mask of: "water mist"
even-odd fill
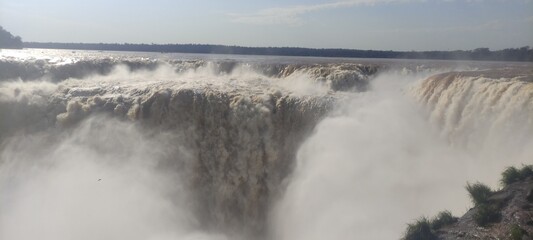
[[[513,144],[502,144],[508,139],[525,135],[523,129],[532,125],[522,125],[525,117],[517,117],[529,113],[512,112],[513,107],[487,114],[467,115],[483,126],[491,124],[492,128],[471,127],[457,131],[452,135],[447,132],[451,128],[427,119],[446,110],[426,108],[416,99],[420,91],[434,92],[426,88],[426,76],[383,74],[372,81],[370,92],[357,95],[337,112],[317,125],[315,132],[298,151],[296,168],[293,173],[285,194],[273,213],[272,222],[275,239],[395,239],[402,235],[407,223],[422,216],[434,216],[438,211],[450,210],[457,215],[463,214],[470,206],[464,187],[468,181],[486,181],[496,188],[500,170],[507,166],[523,163],[532,142],[530,137]],[[492,114],[506,115],[505,124],[516,124],[514,128],[507,127],[504,131],[494,126]],[[465,101],[457,104],[471,107],[480,101],[457,97],[449,101]],[[474,148],[452,143],[465,140],[485,146]],[[499,91],[504,96],[498,106],[506,106],[505,92]],[[464,93],[460,89],[448,90],[458,94]],[[513,83],[500,83],[507,86]],[[442,96],[442,101],[449,99]]]
[[[191,201],[177,171],[172,171],[162,166],[167,166],[166,161],[177,154],[186,159],[187,152],[178,152],[169,144],[172,138],[159,134],[145,134],[134,125],[103,117],[97,117],[86,120],[80,125],[60,133],[53,130],[28,136],[18,136],[11,139],[2,147],[0,158],[0,239],[30,239],[57,240],[80,239],[137,239],[141,240],[186,239],[224,239],[220,237],[207,235],[198,231],[198,223],[190,209]]]
[[[478,70],[495,65],[478,63],[459,67],[453,62],[363,61],[271,58],[244,62],[228,59],[211,60],[162,58],[157,60],[104,53],[42,52],[60,57],[46,60],[31,52],[26,57],[14,56],[0,57],[0,69],[6,69],[0,76],[0,239],[13,240],[129,239],[138,240],[197,239],[307,240],[321,239],[398,239],[408,223],[421,216],[431,216],[442,210],[450,210],[458,216],[471,207],[464,187],[467,182],[482,181],[496,188],[499,173],[504,167],[529,162],[533,147],[533,99],[531,81],[519,77],[521,66],[507,67],[502,76]]]

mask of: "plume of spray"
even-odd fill
[[[28,136],[15,136],[3,145],[0,155],[0,239],[17,239],[21,240],[38,239],[48,240],[89,239],[130,239],[147,240],[182,239],[225,239],[225,237],[202,232],[194,216],[190,211],[190,200],[179,175],[179,171],[165,166],[174,165],[166,161],[188,158],[187,152],[174,146],[173,138],[164,134],[144,133],[135,125],[103,117],[89,118],[78,126],[60,133],[53,130]]]
[[[442,136],[446,138],[450,145],[464,150],[475,157],[478,165],[488,167],[485,171],[481,171],[476,174],[479,180],[493,184],[497,183],[494,176],[499,174],[503,167],[531,162],[531,157],[533,153],[533,83],[520,76],[520,70],[509,76],[498,76],[498,72],[472,75],[467,73],[447,73],[435,75],[416,85],[411,92],[415,99],[420,102],[427,111],[427,117],[432,124],[440,127]]]
[[[234,145],[254,153],[260,152],[249,148],[257,138],[266,139],[259,126],[289,133],[293,128],[279,128],[285,124],[301,126],[306,116],[281,118],[280,124],[269,125],[271,120],[265,117],[274,112],[257,96],[281,99],[288,95],[295,96],[299,103],[306,103],[305,96],[326,96],[337,90],[357,88],[359,82],[366,83],[366,79],[350,74],[353,68],[339,69],[324,75],[319,67],[313,66],[285,74],[275,67],[277,74],[267,74],[247,65],[229,63],[218,64],[214,63],[186,65],[179,72],[174,65],[162,63],[153,68],[142,68],[132,71],[129,67],[118,64],[100,74],[83,75],[83,79],[67,78],[58,83],[40,82],[7,82],[0,85],[0,112],[23,112],[20,118],[0,118],[0,130],[12,128],[22,118],[17,126],[28,130],[28,122],[45,118],[50,121],[37,124],[36,129],[58,126],[37,134],[23,136],[20,132],[0,133],[0,139],[16,133],[0,148],[0,239],[213,239],[226,239],[221,235],[214,235],[204,231],[193,209],[188,191],[180,167],[192,158],[171,136],[141,131],[136,125],[106,118],[92,118],[93,114],[104,112],[121,119],[139,115],[143,100],[156,99],[146,103],[148,118],[159,124],[167,109],[161,107],[170,93],[181,91],[209,97],[203,106],[218,111],[201,111],[190,121],[211,117],[213,126],[219,126],[221,113],[219,95],[237,99],[229,106],[237,112],[229,127],[217,127],[223,134],[228,129],[241,129],[246,120],[253,131],[235,135],[228,139],[239,138]],[[460,125],[462,131],[456,131],[454,106],[467,106],[472,109],[507,98],[472,101],[480,104],[466,104],[472,95],[457,83],[457,90],[451,90],[433,107],[415,94],[420,86],[415,80],[425,78],[429,74],[400,74],[392,72],[375,78],[366,93],[334,92],[335,96],[352,96],[351,100],[317,126],[315,132],[299,150],[295,170],[288,180],[286,192],[273,211],[269,228],[272,239],[393,239],[399,237],[407,222],[426,214],[431,215],[446,208],[457,214],[467,209],[468,203],[463,187],[467,181],[486,180],[479,176],[492,176],[489,180],[495,182],[499,171],[511,162],[483,159],[496,149],[512,156],[526,156],[525,146],[530,143],[513,142],[513,149],[484,147],[464,148],[452,142],[484,143],[488,142],[499,143],[516,133],[517,128],[491,128],[500,130],[486,134],[469,120]],[[226,167],[212,168],[213,173],[197,172],[197,176],[209,178],[211,173],[223,179],[241,181],[240,177],[266,173],[270,181],[282,168],[269,171],[248,163],[250,158],[228,158],[238,169],[229,175]],[[214,181],[203,184],[222,191],[207,191],[224,200],[236,198],[226,181]],[[289,113],[308,113],[323,108],[284,108]],[[188,110],[177,109],[167,123],[176,124],[175,117],[187,117]],[[496,126],[509,125],[518,111],[512,110]],[[10,106],[11,102],[36,107],[23,110]],[[220,163],[220,158],[207,158],[205,162],[214,166]],[[490,122],[490,115],[480,118],[473,115],[470,119]],[[214,154],[227,155],[207,142]],[[507,89],[522,89],[524,94],[528,94],[522,83]],[[414,99],[406,89],[415,83]],[[278,190],[277,178],[268,190]],[[522,132],[519,139],[529,139],[530,133]],[[208,131],[215,143],[222,139]],[[445,96],[452,96],[453,104],[446,103]],[[276,149],[258,143],[259,149]],[[529,114],[520,123],[531,123]],[[487,86],[493,83],[480,81],[479,86]],[[221,205],[223,211],[233,211],[226,205]],[[453,97],[455,93],[467,93],[463,97]],[[322,101],[310,99],[311,106]],[[420,103],[427,104],[429,109],[420,108]],[[220,222],[233,220],[222,216]],[[482,93],[473,99],[483,99]]]
[[[325,119],[317,126],[314,134],[306,141],[298,152],[296,169],[292,175],[285,194],[276,207],[271,217],[274,239],[394,239],[400,237],[407,223],[421,216],[431,216],[446,208],[456,214],[463,214],[468,208],[467,195],[463,188],[467,181],[474,181],[491,173],[490,183],[496,183],[500,170],[510,161],[484,161],[485,154],[449,144],[447,136],[442,133],[442,127],[427,121],[427,114],[411,96],[408,89],[426,76],[382,74],[372,81],[370,93],[358,94],[335,114]],[[470,136],[469,129],[464,129],[463,136]],[[503,136],[494,134],[489,137],[499,138]],[[506,148],[498,150],[509,152]],[[512,156],[517,156],[523,153],[516,153]],[[521,149],[526,151],[525,144]]]
[[[67,79],[58,83],[43,81],[8,81],[0,84],[0,111],[6,114],[0,118],[0,129],[6,129],[10,131],[0,138],[6,138],[13,134],[30,133],[53,127],[58,131],[74,126],[84,119],[99,113],[122,119],[138,120],[145,127],[181,131],[187,139],[186,146],[203,150],[201,155],[194,151],[195,158],[184,177],[188,189],[193,185],[192,194],[196,204],[184,207],[195,213],[199,223],[193,217],[193,226],[203,225],[226,226],[232,221],[238,222],[247,217],[245,224],[262,227],[263,215],[262,205],[266,196],[260,190],[269,183],[276,192],[276,182],[284,176],[283,171],[277,171],[269,175],[269,179],[262,179],[263,174],[275,168],[277,159],[283,159],[284,149],[272,147],[271,135],[277,131],[291,133],[292,123],[283,119],[284,111],[293,113],[297,116],[289,119],[297,123],[297,127],[306,129],[315,118],[300,120],[297,114],[321,115],[322,105],[319,99],[296,97],[302,95],[325,94],[330,90],[322,84],[309,80],[305,74],[295,74],[285,79],[267,77],[244,65],[234,66],[228,71],[219,72],[219,67],[212,64],[178,73],[172,66],[161,64],[157,69],[132,71],[125,66],[117,65],[107,76],[92,75],[79,79]],[[42,147],[39,141],[33,145],[10,143],[1,151],[4,155],[12,152],[31,152]],[[158,149],[165,153],[177,147],[165,145],[155,138],[154,147],[131,144],[120,145],[115,149]],[[84,153],[93,149],[85,149],[85,143],[91,139],[106,146],[107,140],[101,138],[115,133],[95,131],[103,135],[88,137],[79,149],[68,154]],[[113,145],[130,138],[134,139],[146,137],[134,129],[131,134],[120,134],[108,144]],[[73,157],[68,162],[76,166],[75,162],[95,162],[105,161],[106,157],[97,156],[89,159]],[[20,169],[31,168],[42,155],[56,159],[47,152],[30,158]],[[132,161],[121,156],[114,160],[126,166],[137,166],[141,161]],[[162,162],[156,154],[134,155],[134,159],[149,159],[154,162]],[[79,138],[92,131],[69,131]],[[175,101],[169,101],[168,110],[158,104],[171,97]],[[149,176],[167,175],[174,176],[168,172],[152,171]],[[17,162],[22,156],[11,154],[9,162]],[[6,181],[1,190],[11,188],[13,181]],[[22,151],[11,151],[14,146],[27,146]],[[234,202],[239,202],[238,209],[226,207]],[[104,118],[98,122],[114,124],[110,119]],[[273,121],[278,121],[273,130],[269,130]],[[305,111],[307,100],[312,111]],[[45,147],[52,150],[61,144]],[[176,178],[170,182],[180,183],[180,179]],[[1,164],[3,169],[10,169],[7,165]],[[159,192],[145,194],[158,196]],[[56,182],[71,181],[65,178]],[[241,187],[233,182],[243,182]],[[55,165],[63,166],[63,161],[53,160],[62,163]],[[209,125],[202,124],[207,118]],[[179,183],[172,186],[183,188]],[[204,162],[209,169],[202,168]],[[203,131],[211,133],[204,136]],[[279,115],[271,116],[275,111]],[[135,215],[130,219],[139,219]],[[188,195],[185,189],[183,195]],[[233,150],[236,154],[231,156]]]

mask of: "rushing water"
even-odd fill
[[[394,239],[400,236],[406,223],[415,218],[445,209],[461,214],[469,207],[463,187],[467,181],[482,180],[496,186],[498,174],[504,166],[531,162],[533,143],[533,89],[531,65],[514,63],[343,59],[101,52],[33,49],[0,51],[0,239],[355,239]]]

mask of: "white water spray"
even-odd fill
[[[407,222],[424,215],[430,216],[446,208],[461,215],[469,205],[463,186],[469,181],[487,181],[494,186],[502,167],[523,163],[531,153],[531,84],[521,79],[467,78],[453,75],[448,82],[436,77],[425,79],[435,72],[449,67],[434,68],[410,64],[382,70],[378,78],[373,78],[381,65],[356,63],[286,64],[221,62],[200,60],[170,61],[103,59],[97,57],[82,61],[0,59],[0,66],[11,70],[0,77],[0,142],[0,239],[7,239],[214,239],[394,239],[400,236]]]
[[[212,236],[200,232],[197,220],[190,210],[191,200],[177,171],[171,171],[163,167],[171,155],[177,155],[183,158],[188,157],[186,152],[177,152],[170,148],[169,138],[164,135],[151,136],[144,134],[134,125],[105,118],[92,118],[82,123],[78,128],[59,133],[50,131],[30,136],[22,136],[14,138],[4,145],[0,157],[0,239],[11,239],[28,240],[32,239],[55,240],[82,239],[136,239],[141,240],[188,239],[223,239],[219,236]]]

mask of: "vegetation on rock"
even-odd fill
[[[510,233],[510,239],[513,240],[522,240],[525,236],[529,236],[529,234],[523,229],[519,226],[519,225],[515,224],[511,226]]]
[[[478,226],[485,226],[490,223],[497,222],[500,218],[499,210],[500,210],[498,207],[490,204],[480,204],[482,205],[478,205],[473,216],[474,220]]]
[[[518,168],[512,166],[507,168],[506,168],[504,172],[502,172],[502,179],[499,181],[501,182],[503,186],[507,186],[515,182],[527,179],[529,177],[533,177],[533,166],[531,165],[526,165],[521,168],[522,169],[516,169]]]
[[[430,240],[437,239],[435,232],[441,228],[445,226],[450,225],[457,222],[458,218],[454,217],[450,212],[446,210],[439,213],[430,222],[427,218],[423,217],[418,219],[413,223],[408,224],[407,229],[403,238],[401,239],[408,240]]]
[[[449,211],[443,211],[430,221],[425,218],[418,219],[415,223],[410,224],[409,223],[403,239],[431,240],[438,239],[530,239],[533,234],[533,221],[531,217],[533,213],[533,165],[525,165],[521,168],[513,167],[508,167],[502,172],[500,181],[504,188],[497,191],[493,191],[486,185],[478,182],[473,184],[467,183],[466,189],[469,194],[474,206],[462,218],[455,218]]]
[[[448,210],[438,213],[437,215],[431,222],[431,228],[435,230],[437,230],[444,226],[452,224],[458,221],[458,218],[453,216],[450,211],[446,211]]]
[[[474,184],[467,183],[466,189],[469,193],[471,199],[474,205],[477,206],[488,203],[488,198],[492,195],[492,190],[486,185],[478,182]]]
[[[431,224],[427,218],[423,217],[415,221],[415,223],[408,224],[406,232],[403,238],[401,239],[406,240],[432,240],[437,239],[437,236],[436,236],[431,228]]]

